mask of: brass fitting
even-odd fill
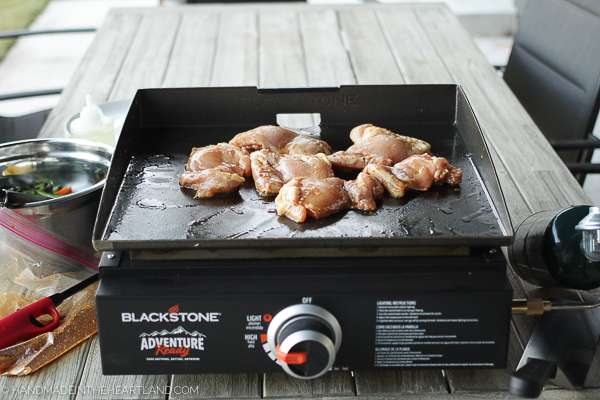
[[[512,306],[512,314],[517,315],[541,315],[545,312],[551,311],[552,306],[551,302],[547,300],[538,299],[513,299]]]

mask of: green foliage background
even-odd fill
[[[0,31],[6,31],[10,30],[23,29],[27,28],[42,11],[50,0],[0,0]],[[16,39],[0,39],[0,61],[3,59],[7,52],[14,43]]]

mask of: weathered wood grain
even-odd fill
[[[375,15],[372,11],[366,10],[362,11],[340,11],[339,15],[342,33],[345,38],[356,79],[358,84],[397,84],[404,83],[402,76]]]
[[[175,42],[168,60],[168,66],[161,87],[202,87],[209,86],[212,79],[215,49],[218,36],[221,16],[215,13],[187,14],[183,15]]]
[[[397,10],[390,12],[382,10],[375,12],[380,23],[388,44],[392,52],[406,83],[413,84],[433,84],[454,83],[443,62],[437,55],[436,51],[412,10]]]
[[[254,11],[244,12],[222,13],[217,48],[215,56],[213,77],[211,86],[258,86],[258,14]]]
[[[170,58],[182,15],[162,15],[158,13],[153,13],[145,16],[124,62],[120,72],[108,99],[109,101],[113,101],[133,98],[138,89],[147,88],[156,88],[161,87]]]
[[[314,87],[326,87],[357,84],[355,79],[349,57],[342,41],[337,15],[333,10],[322,12],[303,12],[299,14],[301,32],[303,44],[305,51],[306,64],[308,85]]]
[[[448,388],[441,370],[400,370],[396,371],[358,372],[355,373],[357,396],[380,396],[384,395],[405,396],[421,395],[424,396],[432,396],[448,394]]]
[[[168,393],[168,383],[169,377],[166,375],[128,375],[124,376],[116,375],[103,375],[101,369],[99,343],[98,336],[96,335],[92,338],[89,355],[78,386],[76,400],[113,399],[132,399],[161,400],[166,398],[164,393]]]
[[[255,399],[261,397],[261,386],[262,380],[260,375],[252,374],[239,374],[217,375],[208,374],[206,375],[176,375],[172,376],[171,385],[172,391],[169,399],[175,400],[184,399]]]
[[[97,33],[97,38],[91,45],[70,82],[63,92],[59,102],[49,115],[40,133],[39,137],[65,137],[64,125],[71,116],[79,112],[85,104],[85,96],[89,93],[98,104],[108,101],[110,93],[123,65],[142,20],[141,16],[134,14],[121,15],[116,13],[110,13]]]
[[[600,389],[586,389],[579,391],[571,391],[556,389],[548,389],[550,390],[545,390],[539,398],[541,400],[595,400],[600,398]]]
[[[305,64],[305,54],[299,27],[299,15],[295,12],[281,12],[265,11],[260,13],[259,20],[260,25],[259,52],[260,57],[259,66],[259,86],[265,88],[279,88],[302,87],[308,86],[308,79]],[[315,125],[311,115],[297,115],[287,114],[277,118],[281,125],[291,127],[307,127]]]
[[[354,396],[354,383],[350,372],[329,372],[323,376],[315,379],[305,380],[296,379],[284,373],[265,374],[264,379],[263,398],[294,398],[303,397],[314,398],[338,396]]]
[[[272,12],[268,11],[260,13],[259,18],[260,27],[259,64],[259,86],[265,88],[306,87],[308,83],[304,60],[304,52],[300,35],[297,12]]]

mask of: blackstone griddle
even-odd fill
[[[139,89],[130,108],[112,160],[93,235],[94,246],[103,253],[97,303],[103,373],[110,374],[253,373],[284,371],[298,378],[314,378],[330,370],[371,370],[401,368],[505,368],[512,293],[500,247],[511,244],[513,234],[500,187],[480,128],[462,89],[455,85],[384,85],[301,89],[213,88]],[[192,148],[228,141],[237,134],[263,125],[276,125],[278,114],[320,114],[319,126],[295,127],[296,131],[328,142],[336,152],[352,145],[349,134],[355,126],[368,123],[430,142],[434,156],[445,157],[464,174],[459,186],[440,185],[423,192],[408,192],[401,200],[385,195],[374,212],[346,210],[321,219],[297,223],[276,214],[274,199],[260,196],[249,178],[236,193],[195,200],[193,190],[180,187],[178,182]],[[340,174],[342,178],[353,179],[353,174]]]

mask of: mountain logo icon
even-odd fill
[[[190,332],[186,331],[181,325],[172,331],[165,330],[159,331],[155,331],[151,333],[142,333],[139,337],[149,337],[166,336],[173,335],[171,336],[179,335],[183,335],[193,337],[205,337],[207,336],[196,331]]]

